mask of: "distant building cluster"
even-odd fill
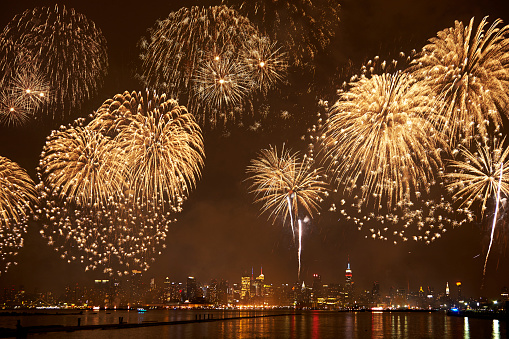
[[[194,276],[189,276],[185,283],[172,281],[169,277],[159,281],[152,277],[149,283],[143,282],[141,271],[133,271],[131,275],[123,280],[97,280],[86,286],[79,284],[68,285],[62,295],[57,296],[51,293],[29,293],[22,287],[4,288],[0,298],[0,308],[47,307],[56,306],[65,307],[88,308],[94,307],[107,308],[165,307],[170,308],[266,308],[279,307],[303,309],[342,310],[383,309],[448,309],[452,308],[469,309],[481,308],[485,305],[499,302],[504,305],[509,299],[508,288],[504,287],[497,301],[482,299],[476,300],[464,297],[461,288],[461,282],[456,282],[451,289],[448,282],[442,292],[436,291],[432,287],[420,288],[416,291],[408,291],[404,288],[389,287],[388,293],[381,293],[380,282],[374,281],[371,290],[356,291],[351,267],[349,262],[345,271],[345,283],[323,283],[320,274],[314,274],[311,283],[300,282],[276,285],[266,282],[263,270],[257,277],[252,269],[250,274],[246,272],[240,277],[240,282],[230,283],[225,280],[212,279],[208,284],[201,284]]]

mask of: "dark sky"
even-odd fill
[[[297,250],[292,241],[290,228],[277,221],[273,224],[260,211],[247,191],[245,168],[260,149],[272,144],[280,147],[284,142],[294,150],[305,149],[301,138],[316,112],[317,93],[309,92],[291,104],[292,95],[282,104],[295,119],[275,131],[269,127],[255,133],[244,130],[233,130],[229,137],[221,137],[219,132],[205,133],[206,161],[202,179],[186,204],[177,222],[170,227],[166,248],[145,276],[160,278],[168,276],[173,280],[182,282],[191,274],[203,283],[215,278],[238,282],[242,273],[254,267],[256,274],[262,265],[266,280],[273,283],[294,282],[297,275]],[[391,286],[408,288],[415,291],[421,286],[433,286],[437,292],[444,290],[446,282],[462,281],[464,294],[474,296],[497,296],[503,286],[509,286],[508,260],[503,244],[498,244],[490,257],[484,291],[480,290],[484,253],[488,241],[478,222],[447,232],[442,239],[430,245],[410,242],[399,245],[367,239],[354,225],[338,222],[324,213],[324,217],[317,218],[306,225],[303,248],[303,279],[309,284],[314,273],[320,274],[323,281],[344,283],[344,272],[349,257],[357,289],[371,289],[373,281],[378,280],[384,292]],[[499,17],[509,21],[509,11],[506,1],[443,0],[377,1],[349,0],[342,2],[339,30],[326,55],[320,56],[311,88],[316,85],[328,100],[334,100],[335,87],[330,75],[343,72],[349,60],[358,65],[374,56],[419,49],[438,31],[453,25],[455,19],[467,22],[474,15],[478,21],[487,14],[490,22]],[[86,115],[116,93],[142,89],[132,78],[132,68],[137,55],[136,44],[142,34],[159,18],[164,18],[182,5],[214,4],[214,2],[128,1],[112,3],[105,1],[65,1],[65,5],[74,8],[96,23],[108,41],[110,68],[104,87],[74,117]],[[19,253],[18,265],[0,277],[0,285],[23,284],[30,290],[36,287],[43,290],[61,287],[68,283],[91,281],[98,273],[84,273],[79,264],[65,264],[38,234],[38,225],[31,222],[25,246]],[[53,126],[32,125],[21,128],[0,127],[0,154],[18,162],[34,177],[39,155],[46,137]],[[47,1],[10,1],[2,6],[0,26],[5,26],[14,15],[32,7],[55,4]]]

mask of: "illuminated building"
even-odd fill
[[[321,278],[322,277],[318,274],[313,274],[313,278],[312,291],[311,300],[313,304],[314,307],[318,307],[318,303],[323,303],[323,286]]]
[[[372,302],[375,304],[379,304],[380,302],[380,288],[378,280],[373,282],[372,293]]]
[[[186,300],[190,302],[194,302],[197,297],[197,289],[198,291],[196,280],[194,277],[190,276],[187,278],[186,291]]]
[[[445,291],[446,297],[449,297],[450,293],[450,291],[449,286],[447,281],[446,285],[446,289]]]
[[[208,287],[207,288],[206,295],[206,299],[212,304],[217,305],[219,301],[218,296],[218,285],[217,280],[213,279],[212,279]]]
[[[458,301],[461,301],[462,300],[462,296],[461,287],[462,283],[459,281],[457,282],[456,283],[458,294]]]
[[[345,298],[344,302],[345,306],[352,306],[353,302],[353,283],[354,285],[352,274],[352,270],[351,270],[349,261],[348,260],[347,267],[347,268],[345,272],[345,279],[344,298]]]
[[[248,301],[250,297],[251,279],[251,278],[248,274],[244,274],[241,279],[241,287],[240,296],[241,300],[246,301]]]

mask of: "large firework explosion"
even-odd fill
[[[189,192],[195,185],[203,165],[203,143],[200,130],[192,116],[174,100],[157,95],[126,92],[104,102],[87,125],[84,118],[76,120],[74,124],[52,133],[41,155],[38,188],[41,198],[41,208],[37,211],[44,227],[41,233],[67,261],[77,260],[85,265],[86,270],[102,268],[105,273],[122,275],[134,270],[146,270],[163,247],[169,229],[167,225],[175,220],[174,214],[180,212]]]
[[[109,134],[118,133],[114,138],[119,148],[123,150],[128,163],[128,179],[130,183],[130,189],[134,191],[135,195],[145,201],[168,201],[175,202],[195,187],[204,163],[204,146],[200,128],[193,117],[184,106],[180,106],[176,100],[169,99],[164,95],[133,93],[125,92],[121,95],[116,95],[113,101],[107,100],[95,114],[95,118],[90,124],[90,128],[104,131]],[[111,125],[115,126],[115,131],[111,130]]]
[[[220,122],[235,119],[238,111],[243,111],[242,105],[254,91],[262,89],[262,93],[279,81],[286,72],[286,56],[267,38],[262,36],[247,18],[240,15],[234,10],[225,6],[201,7],[194,6],[173,12],[164,20],[160,21],[149,31],[150,37],[140,41],[142,65],[141,80],[150,88],[156,88],[170,94],[186,97],[187,105],[197,116],[201,123],[213,126]],[[256,69],[252,66],[254,57],[258,59]]]
[[[0,73],[4,83],[27,65],[33,63],[38,65],[39,69],[44,71],[43,75],[48,81],[52,94],[45,111],[54,118],[69,114],[71,110],[79,107],[83,101],[96,94],[107,72],[108,64],[106,41],[101,32],[92,21],[88,20],[85,16],[63,6],[39,7],[24,12],[14,17],[4,29],[0,36]]]
[[[437,37],[431,38],[428,43],[416,57],[410,70],[414,76],[424,87],[428,88],[435,99],[434,104],[437,108],[439,121],[434,121],[437,126],[449,136],[451,145],[466,138],[468,143],[477,133],[486,136],[490,122],[496,126],[501,125],[500,108],[506,113],[509,97],[509,26],[500,26],[502,22],[499,18],[486,30],[487,24],[487,17],[482,20],[475,31],[474,26],[474,17],[466,27],[462,22],[456,21],[454,27],[448,28],[437,33]]]
[[[14,258],[17,254],[19,248],[23,246],[23,236],[26,231],[26,225],[33,207],[38,201],[34,183],[25,170],[15,163],[8,159],[0,156],[0,274],[8,269],[8,267],[15,263]]]
[[[279,154],[276,147],[260,151],[258,158],[251,161],[251,165],[247,167],[247,173],[252,175],[248,178],[252,183],[249,190],[256,195],[256,202],[263,202],[262,212],[270,211],[269,216],[275,220],[279,217],[283,217],[283,224],[289,217],[293,234],[297,231],[299,238],[299,280],[301,264],[300,259],[302,235],[302,222],[306,212],[310,216],[319,209],[319,205],[327,191],[326,184],[322,179],[321,169],[312,169],[310,163],[305,155],[303,162],[299,158],[299,153],[292,154],[289,150],[282,149]],[[294,220],[298,220],[298,229],[294,224]],[[304,209],[304,213],[299,212],[299,208]]]
[[[317,53],[327,47],[334,36],[339,23],[339,16],[340,4],[334,0],[321,0],[317,1],[303,0],[295,1],[261,0],[251,1],[223,0],[223,2],[232,5],[238,5],[240,12],[246,16],[274,41],[279,41],[289,53],[291,63],[299,66],[313,61]]]
[[[367,203],[371,200],[375,202],[375,206],[379,208],[385,203],[387,207],[409,198],[413,192],[427,191],[434,177],[434,171],[441,167],[441,141],[427,117],[433,113],[428,104],[430,100],[425,94],[425,90],[406,73],[397,71],[392,74],[386,73],[369,77],[363,77],[350,84],[351,89],[340,94],[340,98],[331,109],[330,116],[325,124],[323,135],[319,141],[332,178],[337,181],[337,186],[348,192],[353,192],[359,186],[362,198],[366,198]]]

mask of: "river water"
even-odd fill
[[[502,320],[490,320],[447,316],[444,312],[343,312],[321,311],[230,311],[208,310],[149,310],[144,313],[121,310],[103,310],[99,311],[83,311],[83,314],[36,315],[5,315],[0,317],[0,328],[14,328],[19,319],[21,326],[37,326],[52,325],[75,326],[79,323],[83,325],[118,324],[120,316],[126,323],[162,322],[211,318],[218,319],[226,317],[262,315],[283,313],[288,315],[271,317],[238,319],[220,321],[156,326],[125,329],[91,330],[83,330],[71,332],[52,332],[28,335],[28,338],[92,338],[96,339],[157,338],[300,338],[470,338],[506,338],[508,333],[507,322]]]

